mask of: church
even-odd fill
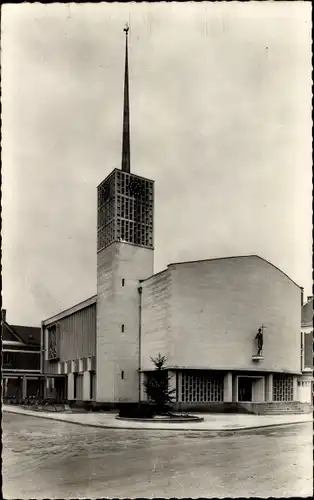
[[[175,395],[177,409],[224,411],[228,408],[257,412],[265,411],[274,403],[302,411],[311,405],[312,359],[306,368],[301,364],[301,288],[281,270],[257,255],[250,255],[171,263],[161,272],[154,274],[154,212],[155,208],[154,181],[132,173],[130,157],[128,41],[128,28],[126,28],[122,154],[121,169],[116,168],[98,185],[97,248],[97,294],[42,322],[41,337],[41,372],[45,378],[46,395],[57,395],[72,401],[95,401],[115,406],[119,402],[138,402],[146,399],[143,382],[154,368],[152,360],[159,353],[167,359],[166,366]],[[302,402],[299,396],[300,383],[308,382],[308,391],[302,392]]]

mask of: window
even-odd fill
[[[306,333],[304,331],[303,344],[303,364],[302,369],[312,369],[313,367],[313,332],[314,331]]]
[[[57,359],[57,325],[54,325],[48,329],[48,358],[49,360],[53,360]]]
[[[187,372],[183,372],[182,375],[181,398],[183,402],[216,402],[223,401],[223,378],[221,377],[212,375],[205,372],[196,374]]]
[[[293,401],[293,377],[289,375],[273,375],[273,401]]]
[[[3,352],[3,368],[13,368],[13,353],[5,352]]]
[[[124,377],[124,372],[122,369],[121,374],[121,378],[123,381]]]
[[[28,370],[35,370],[40,371],[40,351],[28,352],[10,352],[4,351],[2,354],[2,365],[3,369]]]
[[[75,373],[73,375],[73,399],[76,399],[77,395],[77,379],[78,375],[79,374]]]
[[[121,332],[124,333],[124,324],[122,324],[121,327]]]
[[[94,399],[95,385],[95,371],[90,371],[90,400],[92,400]]]
[[[126,279],[122,278],[122,287],[126,286],[125,285],[125,280]]]

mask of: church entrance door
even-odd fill
[[[252,378],[240,377],[239,376],[238,383],[238,401],[241,402],[251,402],[252,400]]]

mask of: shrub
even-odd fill
[[[176,389],[169,389],[169,383],[171,378],[168,374],[168,372],[165,368],[166,358],[160,354],[155,358],[151,358],[151,359],[155,366],[155,370],[151,372],[144,383],[146,393],[148,398],[153,404],[156,410],[156,414],[170,414],[171,410],[173,410],[175,404],[173,400],[173,395]]]

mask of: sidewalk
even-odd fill
[[[309,422],[313,422],[313,414],[308,414],[263,415],[237,414],[224,414],[206,413],[198,414],[205,419],[201,422],[173,423],[165,423],[161,422],[155,423],[117,420],[114,413],[66,413],[42,412],[30,410],[3,404],[1,409],[7,412],[60,421],[73,424],[89,426],[101,428],[122,429],[138,429],[161,430],[196,431],[229,431],[250,429],[285,425]]]

